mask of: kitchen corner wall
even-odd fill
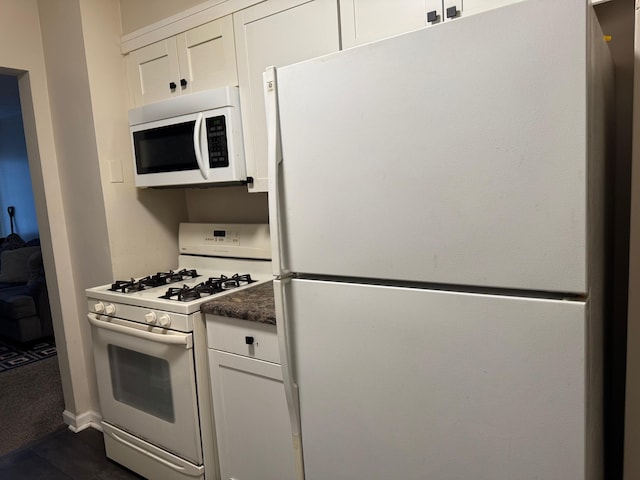
[[[609,46],[614,62],[615,84],[615,112],[611,128],[613,139],[607,167],[610,190],[608,195],[609,233],[609,247],[608,256],[610,265],[606,280],[609,302],[607,306],[607,321],[605,327],[605,451],[606,479],[617,480],[622,478],[624,431],[624,420],[627,317],[627,303],[629,284],[629,219],[631,163],[633,79],[634,66],[633,39],[634,33],[633,2],[628,0],[611,0],[594,7],[605,34],[612,36]]]
[[[73,267],[79,263],[76,252],[72,251],[70,237],[74,232],[67,230],[68,206],[63,199],[68,193],[61,179],[61,167],[56,149],[45,63],[37,0],[0,0],[0,73],[17,76],[18,80],[26,143],[48,287],[55,331],[58,342],[59,360],[66,409],[73,413],[90,411],[98,404],[87,379],[87,365],[82,333],[79,328],[86,309],[78,310],[78,288]],[[95,229],[101,233],[100,214],[96,216]],[[96,266],[100,271],[101,261]],[[84,259],[88,264],[92,259]]]
[[[174,15],[195,6],[203,3],[204,0],[119,0],[122,19],[122,34],[126,35],[146,26]],[[207,3],[221,3],[226,0],[218,0],[217,2],[209,0]]]
[[[236,187],[228,187],[204,189],[186,189],[186,198],[189,222],[200,223],[216,222],[221,223],[268,223],[268,193],[248,193],[246,185]]]
[[[72,253],[77,312],[77,341],[67,347],[70,356],[81,355],[85,371],[71,372],[77,383],[86,382],[87,411],[70,412],[77,416],[99,410],[93,364],[90,329],[85,317],[86,305],[84,289],[120,278],[145,275],[151,270],[174,268],[176,263],[178,223],[187,219],[184,192],[167,190],[137,190],[133,182],[132,159],[127,120],[127,91],[124,61],[120,53],[120,14],[117,1],[109,0],[44,0],[38,2],[43,41],[52,116],[70,247]]]
[[[175,268],[177,264],[177,235],[179,222],[187,220],[186,205],[184,191],[179,189],[137,189],[134,184],[133,157],[128,122],[128,94],[124,59],[120,51],[121,28],[118,2],[111,0],[79,0],[88,78],[98,160],[110,244],[113,278],[124,278],[147,275],[152,271]]]
[[[53,152],[48,152],[41,169],[42,190],[38,192],[39,221],[42,210],[50,210],[43,221],[50,227],[51,241],[51,260],[57,270],[47,264],[47,278],[54,274],[56,281],[49,283],[53,307],[58,302],[62,305],[54,320],[65,398],[65,421],[75,428],[83,428],[99,419],[99,408],[93,363],[90,330],[86,317],[85,288],[113,281],[114,277],[141,276],[151,270],[176,267],[178,223],[187,219],[184,191],[159,190],[139,191],[133,184],[132,159],[127,120],[127,91],[124,61],[120,52],[120,14],[117,0],[2,0],[3,17],[12,25],[19,24],[23,14],[37,25],[32,32],[39,49],[38,68],[46,67],[46,89],[50,111],[48,130],[53,132]],[[6,43],[14,48],[20,43],[14,38],[7,38]],[[30,4],[32,9],[24,14],[24,4]]]

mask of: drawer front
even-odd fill
[[[244,320],[207,314],[206,318],[208,347],[214,349],[280,364],[278,341],[275,325],[266,324]]]

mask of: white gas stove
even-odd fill
[[[268,225],[259,224],[204,224],[182,223],[179,228],[179,253],[177,269],[165,272],[155,272],[143,277],[120,280],[116,279],[113,283],[85,290],[90,302],[90,311],[148,324],[184,331],[191,331],[188,326],[179,321],[180,316],[169,316],[176,319],[176,323],[165,324],[166,318],[161,321],[157,311],[186,315],[199,311],[201,304],[219,296],[271,280],[270,246]]]
[[[107,457],[148,478],[161,478],[165,480],[205,480],[205,470],[218,471],[207,365],[206,328],[199,306],[215,298],[271,280],[269,225],[245,224],[180,224],[179,239],[180,255],[175,269],[167,272],[156,272],[140,278],[117,280],[110,284],[87,289],[89,322],[92,326],[93,348]]]

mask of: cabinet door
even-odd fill
[[[389,0],[340,0],[340,16],[342,47],[347,48],[424,27],[427,23],[427,12],[434,12],[437,17],[437,21],[442,19],[442,0],[395,0],[391,6]]]
[[[456,4],[461,11],[461,15],[466,15],[478,13],[511,4],[516,3],[523,0],[444,0],[445,3]]]
[[[173,37],[146,46],[132,52],[127,57],[127,72],[131,99],[134,105],[138,106],[166,99],[180,94],[179,73],[175,38]],[[170,89],[170,82],[176,82],[176,88]]]
[[[294,480],[295,472],[291,430],[280,365],[268,362],[210,349],[209,356],[211,370],[213,399],[221,478],[225,479],[259,480]]]
[[[237,73],[235,55],[235,44],[233,36],[233,23],[231,15],[200,26],[181,34],[176,37],[180,76],[178,81],[186,80],[186,85],[181,93],[187,93],[233,85],[237,85]]]
[[[254,178],[253,186],[248,187],[250,191],[267,191],[267,142],[263,82],[263,73],[266,67],[273,65],[282,66],[339,50],[338,14],[337,0],[271,0],[254,6],[234,14],[234,21],[237,55],[243,129],[247,167],[247,175]]]

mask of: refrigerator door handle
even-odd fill
[[[274,280],[274,296],[276,317],[278,324],[277,331],[283,380],[290,419],[294,452],[294,456],[297,480],[304,480],[304,473],[302,447],[300,415],[298,387],[294,381],[292,368],[291,351],[289,340],[289,327],[286,313],[285,300],[285,287],[290,282],[291,278],[283,278],[285,279]]]
[[[280,201],[279,175],[282,158],[278,105],[276,68],[270,65],[263,74],[264,83],[265,103],[267,127],[268,161],[268,187],[270,228],[272,252],[272,264],[273,272],[276,277],[288,273],[282,264],[281,234]]]

